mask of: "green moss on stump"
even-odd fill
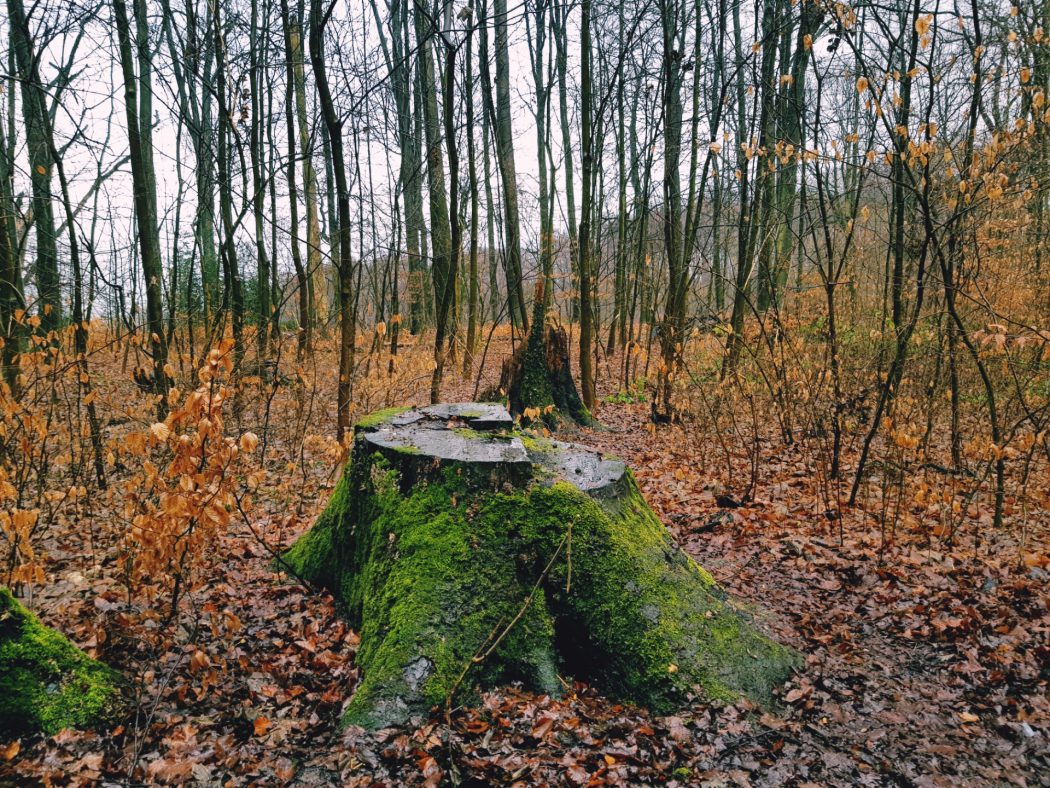
[[[534,407],[542,410],[555,403],[550,377],[547,367],[546,350],[543,333],[539,331],[531,331],[527,337],[519,393],[523,408]]]
[[[355,429],[365,430],[374,428],[405,412],[411,409],[407,406],[399,406],[381,410],[364,416],[354,424]]]
[[[662,714],[674,710],[695,690],[710,698],[769,700],[797,662],[797,655],[762,634],[747,615],[736,609],[711,576],[677,547],[645,501],[627,469],[610,488],[589,494],[537,464],[524,484],[486,483],[469,463],[434,460],[425,474],[413,463],[407,488],[393,456],[375,451],[361,434],[326,511],[284,557],[296,573],[333,591],[344,614],[361,635],[357,659],[363,678],[347,708],[344,723],[375,727],[396,724],[441,703],[455,690],[457,702],[471,699],[478,689],[515,681],[540,692],[560,693],[559,675],[585,678],[618,699],[642,704]],[[471,661],[525,609],[496,649],[478,664]],[[559,554],[527,608],[524,604],[554,554]]]
[[[50,735],[66,728],[88,728],[110,721],[119,709],[118,675],[112,669],[88,657],[60,633],[44,626],[14,598],[8,589],[0,587],[0,731],[6,735],[21,735],[39,731]]]

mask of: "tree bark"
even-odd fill
[[[113,0],[113,5],[124,85],[125,104],[131,160],[136,222],[138,230],[141,263],[146,286],[147,312],[147,327],[149,331],[158,418],[162,420],[167,412],[168,375],[165,370],[167,359],[161,286],[163,273],[157,217],[155,172],[153,162],[151,68],[145,0],[135,0],[136,28],[133,41],[125,0]],[[138,74],[132,48],[133,42],[137,56]]]
[[[594,346],[594,320],[591,299],[592,292],[591,273],[591,222],[593,209],[591,196],[594,158],[593,152],[594,142],[592,126],[592,57],[591,34],[591,0],[582,0],[581,45],[582,68],[581,89],[582,186],[581,203],[581,218],[579,228],[579,281],[580,330],[579,349],[580,387],[583,403],[592,412],[596,404],[595,385],[592,361]]]
[[[311,351],[313,346],[312,332],[313,327],[309,265],[304,263],[300,249],[298,191],[296,172],[296,113],[295,106],[296,86],[295,61],[298,56],[301,60],[301,43],[299,37],[300,21],[291,17],[288,0],[281,0],[284,37],[286,73],[285,108],[288,157],[286,172],[289,195],[289,206],[291,255],[296,275],[299,309],[298,354],[301,358]]]
[[[49,119],[44,86],[40,79],[37,57],[22,0],[8,0],[9,31],[11,47],[21,86],[22,107],[30,169],[33,217],[36,235],[35,277],[40,307],[40,329],[45,334],[58,328],[62,321],[61,289],[58,268],[57,235],[54,215],[51,179],[54,165],[44,126]]]
[[[270,280],[270,261],[265,244],[264,210],[265,188],[262,171],[263,145],[263,102],[260,90],[261,71],[258,12],[259,0],[251,0],[249,38],[249,88],[251,96],[251,117],[249,133],[249,151],[252,180],[252,210],[253,214],[257,272],[256,296],[257,346],[259,373],[261,379],[265,361],[269,353],[269,325],[271,317]]]
[[[342,129],[343,122],[337,115],[327,77],[323,35],[327,19],[322,8],[322,0],[311,0],[309,47],[311,61],[318,93],[318,97],[331,147],[331,161],[338,206],[338,255],[336,265],[339,279],[340,333],[339,369],[337,388],[337,437],[340,442],[349,428],[356,327],[353,268],[351,244],[350,197],[346,173]]]
[[[17,242],[16,214],[13,193],[13,164],[8,158],[8,149],[6,137],[0,124],[0,337],[3,341],[3,347],[0,353],[0,366],[2,370],[2,381],[6,383],[12,396],[17,396],[19,368],[18,358],[24,344],[22,323],[15,316],[26,307],[21,277],[21,270]]]
[[[497,158],[500,171],[504,197],[505,263],[509,307],[512,323],[527,332],[528,324],[525,302],[521,250],[520,227],[510,92],[510,71],[506,0],[493,0],[495,17],[496,98],[495,123]]]

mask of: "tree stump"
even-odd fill
[[[561,694],[567,674],[593,683],[611,696],[667,713],[697,692],[713,698],[769,700],[797,662],[795,653],[769,639],[724,593],[709,574],[678,548],[643,498],[625,463],[584,447],[531,436],[515,430],[510,415],[501,405],[464,403],[380,412],[357,424],[351,458],[324,513],[284,556],[285,565],[304,579],[331,589],[342,612],[361,635],[357,658],[363,677],[345,711],[344,722],[374,728],[400,723],[435,706],[472,697],[476,690],[518,680],[535,691]]]
[[[505,394],[511,414],[522,415],[531,407],[545,412],[550,405],[554,407],[554,414],[543,412],[544,420],[553,423],[552,415],[584,425],[592,423],[593,419],[580,397],[571,373],[568,337],[563,328],[548,323],[538,331],[535,326],[514,354],[504,359],[498,389],[482,395],[496,398]]]

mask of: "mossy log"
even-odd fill
[[[710,575],[679,549],[642,497],[630,471],[620,461],[583,447],[534,437],[515,431],[510,415],[500,405],[458,404],[380,413],[357,426],[351,458],[324,513],[283,557],[288,567],[303,578],[331,589],[345,615],[361,634],[357,659],[363,678],[347,707],[344,722],[373,728],[396,724],[451,699],[468,701],[477,689],[514,681],[540,692],[560,694],[564,675],[591,681],[613,697],[669,713],[693,693],[726,700],[744,695],[765,702],[797,662],[795,653],[769,639],[723,592]]]
[[[66,728],[91,728],[108,722],[118,714],[121,706],[118,674],[107,666],[90,658],[60,633],[45,626],[19,603],[6,588],[0,588],[0,734],[11,736],[40,732],[50,735]]]

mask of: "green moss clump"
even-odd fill
[[[531,453],[547,453],[555,450],[554,442],[549,438],[538,434],[534,431],[529,429],[524,429],[519,432],[518,436],[526,450]]]
[[[548,530],[551,523],[572,522],[572,592],[557,594],[565,618],[587,636],[565,655],[571,663],[590,665],[589,676],[614,695],[639,702],[659,712],[671,712],[696,685],[709,697],[729,700],[745,695],[760,702],[770,702],[773,688],[782,682],[798,662],[796,654],[764,636],[747,616],[735,608],[711,575],[676,546],[646,502],[628,471],[626,494],[596,501],[566,482],[534,491],[531,503]],[[552,587],[561,589],[561,572],[567,574],[568,564],[558,567]],[[547,545],[560,538],[557,525],[547,537]],[[602,654],[602,660],[591,661],[591,654]]]
[[[335,540],[337,533],[342,530],[345,514],[349,512],[352,462],[348,462],[330,497],[328,505],[308,531],[299,538],[289,550],[282,555],[277,568],[290,571],[297,576],[324,587],[336,588],[340,574]]]
[[[765,702],[797,663],[797,656],[760,633],[748,616],[735,608],[713,578],[679,549],[646,503],[628,471],[620,494],[596,500],[567,482],[554,482],[537,466],[523,484],[488,484],[466,464],[445,462],[420,475],[413,462],[409,481],[393,465],[399,458],[371,452],[361,438],[326,511],[284,557],[298,575],[332,589],[345,616],[361,632],[357,660],[363,675],[343,722],[375,728],[399,723],[449,699],[468,700],[479,688],[515,681],[547,694],[560,691],[559,674],[583,677],[617,698],[669,713],[696,690],[711,698],[731,699],[743,695]]]
[[[374,412],[363,417],[354,424],[355,429],[367,430],[372,429],[388,421],[392,418],[410,409],[410,406],[398,406]]]
[[[114,718],[120,709],[119,676],[112,669],[88,657],[60,633],[44,626],[14,598],[8,589],[0,587],[0,730],[6,735],[19,735],[38,731],[50,735],[66,728],[87,728],[102,724]]]
[[[347,710],[345,722],[375,726],[403,721],[405,711],[421,711],[444,702],[462,672],[502,622],[510,622],[521,608],[527,591],[517,571],[507,571],[506,558],[525,546],[514,532],[505,528],[505,518],[490,509],[479,509],[453,469],[440,481],[423,482],[402,497],[393,471],[373,485],[364,521],[359,519],[352,550],[358,571],[344,574],[340,597],[350,621],[360,629],[361,641],[357,657],[365,675]],[[479,683],[490,685],[518,679],[550,693],[557,690],[552,618],[541,601],[535,599],[513,631],[463,688]]]

